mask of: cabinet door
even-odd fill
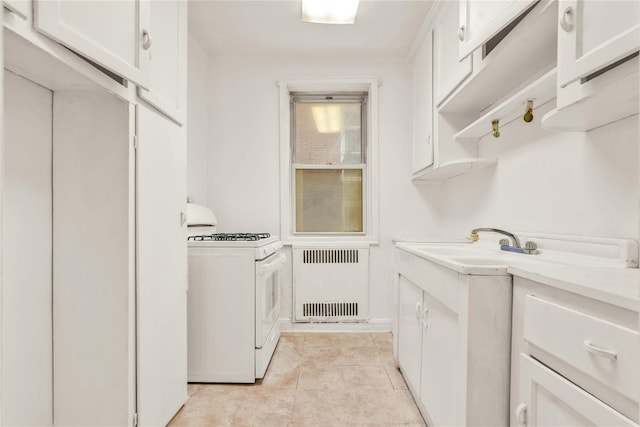
[[[457,344],[459,331],[457,314],[446,307],[428,293],[424,293],[422,321],[423,332],[422,345],[422,360],[421,389],[420,398],[433,424],[437,426],[445,426],[464,425],[464,420],[456,403],[460,401],[461,391],[456,387],[460,382],[456,376],[461,374],[460,363],[460,352]]]
[[[582,389],[528,356],[520,353],[520,400],[516,410],[516,418],[520,424],[530,427],[539,426],[579,426],[583,425],[598,426],[637,426],[634,422],[613,409]]]
[[[515,19],[531,5],[537,0],[504,0],[500,1],[490,0],[460,0],[459,28],[457,34],[460,41],[459,48],[459,58],[461,59],[467,56],[486,42]]]
[[[187,256],[185,215],[186,209],[186,165],[185,130],[156,111],[140,103],[137,107],[137,133],[138,137],[137,164],[137,344],[138,370],[138,405],[139,423],[143,426],[166,425],[186,400],[187,366],[186,329]]]
[[[563,87],[637,51],[640,46],[640,2],[623,0],[607,1],[594,1],[560,0],[559,5],[558,57],[558,84]]]
[[[149,30],[149,0],[114,1],[56,0],[34,0],[34,24],[36,29],[83,56],[125,79],[147,88],[149,83],[148,69],[149,51],[152,39]]]
[[[432,74],[432,54],[433,34],[430,30],[423,40],[415,56],[413,66],[413,143],[412,172],[415,173],[433,164],[434,160],[433,139],[433,100],[432,89],[433,85]]]
[[[439,105],[451,92],[471,74],[472,70],[472,56],[470,55],[459,61],[457,47],[459,41],[456,34],[459,15],[459,3],[455,1],[441,3],[443,9],[440,12],[439,16],[436,20],[434,28],[434,72],[435,82],[434,86],[435,96],[435,105]]]
[[[413,283],[403,276],[399,277],[399,313],[398,336],[398,360],[406,381],[417,396],[420,391],[422,324],[421,326],[422,303],[422,290]]]
[[[153,35],[153,51],[150,60],[150,70],[149,90],[139,88],[139,95],[155,107],[163,112],[180,124],[185,123],[186,105],[186,91],[187,43],[187,2],[182,0],[153,1],[150,8],[151,22],[150,30]]]

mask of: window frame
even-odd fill
[[[290,92],[290,170],[291,190],[290,194],[291,202],[291,233],[295,236],[365,236],[368,228],[366,209],[368,202],[366,189],[368,184],[367,175],[367,126],[368,92],[332,92],[320,93]],[[296,174],[297,170],[360,170],[362,179],[361,183],[362,189],[362,231],[352,232],[329,231],[325,232],[313,232],[297,231],[297,213],[296,208],[297,185]],[[295,119],[296,121],[295,107],[296,103],[320,104],[325,103],[360,104],[360,136],[361,140],[360,163],[321,164],[301,163],[296,163]]]
[[[280,108],[280,161],[281,239],[286,244],[328,242],[346,242],[379,244],[379,233],[378,214],[379,210],[378,189],[378,80],[374,78],[356,78],[352,79],[290,80],[278,81]],[[295,171],[292,128],[293,124],[292,94],[307,97],[326,95],[330,93],[336,95],[336,102],[340,102],[340,97],[356,93],[365,93],[365,105],[363,109],[366,114],[362,116],[363,150],[361,164],[311,165],[304,164],[297,169],[362,169],[363,232],[295,232]]]

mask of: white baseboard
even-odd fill
[[[391,332],[393,325],[392,319],[386,318],[371,319],[363,322],[324,323],[298,322],[294,322],[289,318],[280,318],[280,327],[282,332]]]

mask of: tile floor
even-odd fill
[[[189,399],[168,427],[243,426],[392,426],[396,425],[415,426],[426,426],[395,363],[392,352],[392,337],[390,333],[283,333],[265,378],[255,384],[245,385],[219,384],[189,384]]]

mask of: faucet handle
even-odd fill
[[[467,239],[472,241],[473,242],[477,242],[479,240],[479,236],[478,233],[474,233],[472,232],[467,238]]]
[[[501,239],[499,240],[499,244],[502,248],[502,246],[510,246],[510,242],[509,239]]]
[[[538,254],[537,245],[534,241],[526,241],[524,251],[525,249],[525,253],[530,254]]]

